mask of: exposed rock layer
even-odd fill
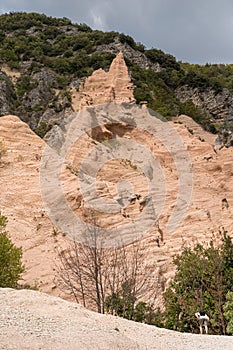
[[[216,154],[213,148],[214,137],[200,129],[194,122],[187,117],[181,117],[178,122],[172,124],[178,131],[188,149],[192,162],[194,180],[192,198],[189,208],[181,224],[172,235],[166,235],[166,226],[176,200],[178,184],[177,174],[170,154],[159,143],[153,144],[150,135],[137,130],[124,130],[124,137],[130,137],[137,142],[141,142],[150,149],[159,161],[164,173],[167,187],[166,198],[166,205],[159,219],[160,230],[164,233],[162,238],[157,226],[144,236],[146,258],[152,269],[157,269],[159,277],[162,273],[166,281],[173,275],[174,269],[171,264],[173,256],[180,252],[184,243],[192,244],[197,241],[206,241],[223,226],[230,232],[232,231],[233,213],[233,198],[231,189],[233,185],[232,150],[223,148]],[[0,171],[1,175],[0,190],[2,194],[1,205],[1,212],[9,218],[8,229],[14,242],[23,247],[23,254],[26,271],[24,275],[24,281],[32,285],[36,283],[41,290],[50,293],[60,294],[54,283],[56,259],[57,259],[56,246],[64,244],[64,236],[52,225],[45,212],[41,198],[39,178],[40,161],[44,146],[44,142],[31,131],[28,126],[16,117],[8,116],[0,119],[0,138],[7,150],[7,154],[2,157]],[[112,161],[107,164],[100,170],[97,181],[99,185],[98,195],[104,200],[112,199],[116,194],[114,188],[119,179],[123,174],[127,182],[132,182],[134,190],[144,198],[147,194],[147,187],[145,183],[145,177],[129,164]],[[77,190],[77,178],[69,169],[65,169],[63,175],[63,184],[67,199],[74,211],[84,216],[87,209],[84,202],[81,206],[77,204],[83,202],[82,194]],[[100,217],[104,225],[117,225],[122,222],[126,222],[139,214],[140,210],[137,201],[127,208],[129,217],[124,217],[122,213],[117,214],[112,221],[112,216],[104,215]],[[79,162],[93,146],[92,139],[88,134],[75,150],[74,167],[78,166]],[[228,207],[222,206],[223,198],[227,199]],[[111,132],[119,134],[119,130],[112,129]],[[192,127],[193,135],[189,131]]]
[[[157,160],[162,171],[164,180],[160,184],[166,183],[165,202],[156,225],[143,236],[146,260],[152,269],[156,270],[163,290],[165,284],[174,273],[174,268],[171,263],[174,255],[180,252],[184,243],[191,244],[197,241],[206,241],[223,226],[231,233],[233,218],[233,167],[231,149],[222,148],[218,153],[214,150],[215,136],[204,131],[194,122],[186,116],[179,117],[170,122],[166,138],[172,140],[172,129],[179,133],[191,159],[193,176],[193,193],[187,212],[179,226],[170,236],[166,231],[171,213],[176,205],[180,179],[173,159],[174,155],[157,139],[147,131],[133,127],[128,121],[134,118],[129,108],[126,114],[127,119],[123,124],[109,123],[84,134],[71,149],[65,160],[61,176],[61,181],[66,199],[74,213],[84,218],[88,217],[89,208],[77,183],[77,174],[82,161],[95,145],[113,138],[117,145],[122,138],[144,145],[152,156]],[[27,125],[14,116],[0,117],[0,140],[8,151],[1,159],[0,170],[1,212],[9,218],[8,229],[15,243],[23,246],[23,256],[26,269],[24,276],[25,282],[33,285],[35,282],[42,291],[59,294],[54,281],[57,256],[57,247],[64,244],[64,232],[60,232],[53,225],[47,216],[41,197],[40,172],[41,158],[46,143],[33,133]],[[140,215],[144,208],[148,194],[147,176],[151,177],[149,168],[142,172],[133,162],[123,158],[110,160],[99,168],[95,182],[91,179],[99,197],[105,202],[116,199],[119,180],[131,185],[133,194],[128,193],[123,200],[127,204],[115,216],[100,212],[98,219],[103,227],[115,227],[132,222]],[[133,102],[132,86],[122,54],[119,54],[112,64],[109,72],[98,71],[88,78],[83,87],[83,95],[74,95],[73,104],[78,108],[77,99],[84,108],[90,102],[95,104],[112,102],[113,106],[118,101]],[[52,133],[53,148],[62,146],[62,130],[56,126],[56,133]],[[140,110],[141,119],[146,117],[147,109]],[[140,200],[132,198],[132,194],[140,196]],[[67,124],[64,128],[70,129]],[[168,124],[164,121],[164,127]]]
[[[233,96],[228,89],[224,89],[218,93],[210,88],[203,91],[198,88],[193,88],[186,85],[176,89],[176,96],[182,103],[192,101],[194,105],[203,111],[208,115],[210,119],[219,131],[219,136],[218,143],[223,144],[229,147],[233,145],[233,129],[232,125],[233,119]]]
[[[112,53],[116,55],[120,52],[123,52],[125,58],[131,61],[136,64],[140,67],[145,69],[152,68],[154,71],[159,72],[162,70],[161,66],[157,63],[153,63],[147,58],[145,54],[139,51],[134,50],[133,48],[126,43],[121,43],[117,37],[114,42],[110,44],[102,45],[98,46],[97,48],[97,52],[108,52]]]
[[[1,213],[9,218],[7,228],[14,242],[23,248],[23,262],[26,268],[22,283],[30,284],[32,286],[37,286],[42,290],[49,293],[53,293],[54,284],[56,248],[62,240],[62,236],[57,236],[53,226],[47,216],[41,199],[39,174],[41,157],[45,144],[31,129],[16,116],[8,116],[0,118],[0,139],[7,151],[5,156],[2,157],[0,164],[0,169]]]

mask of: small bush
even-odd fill
[[[2,156],[6,154],[7,150],[4,145],[3,142],[0,141],[0,162],[2,157]]]
[[[17,288],[20,277],[24,270],[21,260],[22,256],[22,249],[15,246],[12,242],[8,236],[7,232],[5,230],[7,219],[0,214],[0,287]]]
[[[45,122],[41,122],[37,127],[35,130],[35,132],[39,137],[43,138],[48,131],[52,128],[52,125],[48,124]]]

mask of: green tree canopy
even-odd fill
[[[224,310],[224,315],[227,321],[227,333],[232,335],[233,333],[233,292],[231,291],[229,291],[226,296],[226,303],[225,303],[223,308]]]
[[[226,301],[227,292],[232,288],[233,276],[233,244],[231,238],[224,229],[221,233],[221,244],[217,245],[214,237],[207,246],[197,243],[194,248],[186,247],[181,254],[173,260],[177,270],[174,279],[164,294],[165,308],[165,326],[168,328],[188,332],[198,332],[197,321],[194,314],[201,309],[204,309],[210,317],[210,332],[214,334],[226,334],[226,319],[224,315],[223,305]]]

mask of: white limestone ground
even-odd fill
[[[40,292],[28,290],[3,289],[0,289],[0,349],[9,350],[17,349],[28,350],[90,350],[111,350],[119,349],[130,350],[191,350],[201,348],[208,350],[230,350],[233,346],[233,341],[232,337],[224,336],[217,336],[180,333],[130,321],[108,315],[101,315],[90,311],[75,303],[68,302],[56,297],[49,296]]]

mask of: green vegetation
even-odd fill
[[[161,66],[162,67],[166,69],[172,69],[178,71],[180,71],[180,66],[178,62],[177,64],[175,57],[169,54],[165,54],[163,51],[156,49],[151,49],[146,51],[145,50],[146,57],[150,59],[151,62],[155,63],[159,63]]]
[[[127,44],[135,50],[143,52],[145,51],[145,48],[143,44],[141,43],[136,43],[133,38],[128,35],[126,35],[122,33],[120,34],[119,35],[119,39],[121,43],[125,44],[125,43]]]
[[[52,126],[51,124],[47,124],[46,122],[41,122],[37,127],[35,130],[35,133],[42,138],[43,138],[48,131],[51,130]]]
[[[181,69],[184,71],[185,75],[184,83],[194,87],[197,87],[203,90],[207,88],[213,88],[216,92],[216,93],[220,91],[224,88],[226,88],[233,92],[233,65],[231,64],[226,65],[222,64],[209,64],[203,65],[184,63],[180,63]]]
[[[184,332],[198,332],[197,322],[194,315],[199,309],[204,309],[210,317],[210,323],[209,327],[212,334],[226,334],[226,330],[232,334],[232,314],[232,295],[228,292],[232,290],[233,280],[233,244],[230,237],[226,231],[221,231],[221,245],[215,246],[216,238],[212,239],[207,246],[196,244],[193,249],[186,247],[181,254],[174,259],[174,263],[177,269],[174,279],[164,294],[165,311],[163,315],[164,319],[164,327]]]
[[[186,332],[199,333],[199,324],[194,314],[203,308],[210,317],[209,330],[210,334],[233,334],[233,294],[232,290],[233,282],[233,243],[230,237],[224,229],[207,244],[203,245],[199,243],[192,248],[186,246],[180,255],[176,256],[173,261],[176,267],[176,274],[170,285],[163,294],[164,300],[164,309],[163,313],[160,309],[155,310],[152,306],[135,298],[131,285],[129,280],[125,282],[117,293],[113,293],[105,298],[105,309],[109,313],[138,322],[142,322],[182,332]]]
[[[6,154],[7,150],[5,147],[3,142],[1,140],[0,143],[0,162],[2,158],[2,157]]]
[[[18,69],[23,73],[16,86],[16,98],[14,104],[15,109],[27,114],[27,121],[32,117],[38,121],[44,110],[30,110],[29,103],[22,106],[21,97],[26,97],[27,93],[35,87],[36,82],[33,81],[32,75],[44,68],[52,70],[56,77],[50,84],[50,88],[65,90],[71,82],[89,75],[99,67],[107,71],[115,55],[98,48],[102,45],[107,45],[117,40],[139,53],[144,54],[151,64],[160,67],[159,71],[153,68],[145,69],[131,59],[126,59],[135,88],[135,96],[138,103],[143,100],[148,101],[148,106],[168,119],[174,115],[187,114],[208,130],[217,133],[219,126],[211,121],[207,111],[198,109],[191,100],[183,103],[176,97],[176,89],[186,85],[190,88],[197,88],[200,93],[211,88],[216,94],[226,88],[233,92],[233,65],[207,64],[203,66],[179,62],[173,56],[155,48],[147,50],[143,44],[135,42],[133,38],[123,33],[111,32],[103,32],[99,30],[93,30],[85,24],[73,24],[68,18],[53,18],[42,14],[21,12],[0,15],[0,63],[7,63],[9,67]]]
[[[58,19],[35,13],[13,13],[0,15],[0,62],[9,64],[11,68],[19,68],[21,62],[32,60],[32,64],[35,68],[35,63],[39,64],[50,67],[60,74],[71,74],[75,76],[83,76],[91,74],[93,70],[100,68],[108,68],[112,60],[113,55],[106,53],[101,55],[95,52],[96,46],[113,42],[118,33],[110,32],[105,33],[98,30],[93,30],[84,24],[72,24],[67,18]],[[13,35],[6,35],[13,32]]]
[[[167,86],[163,79],[161,79],[158,73],[151,69],[142,69],[137,65],[132,63],[127,60],[129,68],[132,73],[133,81],[136,87],[135,92],[135,97],[138,103],[145,100],[148,101],[148,106],[152,109],[163,115],[164,117],[168,117],[176,115],[180,112],[181,106],[180,102],[176,98],[171,88]]]
[[[7,221],[6,217],[0,214],[0,287],[4,287],[15,288],[18,286],[18,282],[22,273],[24,270],[21,260],[22,256],[22,252],[21,248],[17,248],[11,241],[6,231],[5,230]]]
[[[173,116],[184,114],[191,116],[194,120],[211,132],[217,132],[214,126],[210,121],[206,113],[195,106],[191,100],[182,104],[175,96],[174,89],[177,88],[183,84],[184,73],[180,69],[176,70],[168,68],[157,73],[152,69],[143,69],[127,60],[127,63],[132,73],[133,81],[136,87],[135,90],[135,96],[137,103],[144,100],[148,101],[148,107],[149,107],[168,119]],[[166,64],[166,55],[165,54],[164,65]]]
[[[17,95],[20,97],[22,97],[25,93],[30,91],[31,90],[35,87],[36,87],[36,83],[31,81],[30,76],[28,75],[23,75],[18,79],[16,87]]]
[[[138,322],[146,323],[160,327],[163,325],[160,310],[154,311],[153,307],[147,303],[143,301],[136,301],[134,296],[130,287],[130,283],[125,282],[122,286],[120,293],[115,293],[106,297],[105,302],[105,307],[107,312],[115,315],[121,317]]]
[[[233,292],[231,291],[229,291],[226,296],[226,302],[223,307],[225,319],[227,320],[227,333],[232,335],[233,333]]]

